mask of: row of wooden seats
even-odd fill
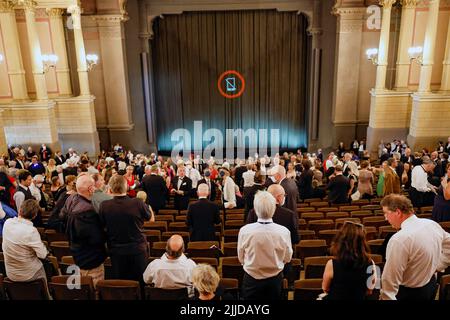
[[[141,288],[139,282],[128,280],[102,280],[97,283],[96,289],[94,289],[92,278],[88,276],[84,276],[80,277],[80,289],[70,289],[67,285],[70,276],[53,276],[48,286],[52,300],[95,300],[97,292],[99,300],[141,300]],[[14,282],[0,275],[0,298],[7,298],[10,300],[49,300],[45,282],[41,279],[29,282]],[[145,286],[144,291],[146,300],[188,300],[188,292],[186,288],[169,290],[167,289],[160,289],[149,286]],[[220,284],[226,293],[231,294],[231,296],[237,300],[239,294],[238,283],[236,279],[228,279],[222,278]]]

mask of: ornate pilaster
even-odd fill
[[[395,0],[380,0],[380,4],[383,8],[382,18],[382,22],[380,34],[380,38],[378,52],[378,59],[376,77],[376,81],[375,90],[382,91],[386,89],[386,77],[388,61],[389,45],[390,26],[392,5],[397,1]]]
[[[332,116],[332,121],[334,125],[334,130],[333,135],[335,139],[331,144],[336,146],[339,141],[349,141],[355,138],[355,134],[357,122],[358,106],[358,98],[359,72],[361,53],[362,35],[363,25],[365,22],[366,7],[354,7],[348,8],[334,7],[332,13],[337,16],[337,25],[335,61],[334,84]]]
[[[429,0],[429,13],[428,13],[423,50],[423,61],[420,74],[420,79],[418,92],[425,93],[431,91],[431,79],[434,60],[436,41],[437,30],[439,14],[439,6],[440,0]]]
[[[46,10],[47,14],[49,18],[50,27],[52,34],[52,43],[55,53],[58,57],[58,62],[56,68],[56,72],[59,90],[60,95],[68,96],[72,95],[72,91],[70,77],[70,71],[68,63],[67,52],[62,14],[64,13],[64,10],[59,8],[52,8]]]
[[[75,45],[76,50],[77,64],[77,68],[79,80],[80,90],[80,96],[89,96],[90,94],[86,56],[84,41],[82,32],[81,27],[81,8],[77,5],[72,5],[67,8],[67,12],[71,14]]]
[[[417,5],[418,0],[401,0],[402,10],[400,32],[398,49],[397,70],[396,68],[395,89],[397,90],[404,91],[408,91],[408,80],[410,68],[410,58],[408,54],[408,50],[411,45],[411,40],[413,36],[415,15],[415,9]]]
[[[40,43],[37,29],[35,17],[36,7],[37,3],[32,0],[18,0],[17,3],[23,7],[25,14],[26,24],[28,36],[28,41],[29,45],[32,64],[32,70],[36,91],[36,100],[45,100],[48,98],[47,93],[47,89],[42,58]]]
[[[0,2],[0,21],[1,29],[5,50],[4,55],[7,62],[8,72],[9,78],[11,82],[11,87],[13,99],[18,100],[28,100],[28,92],[26,84],[25,75],[21,51],[15,14],[14,9],[15,5],[14,1],[6,0]]]
[[[132,117],[128,78],[128,73],[125,43],[125,36],[123,22],[128,20],[128,16],[122,15],[97,15],[92,17],[97,24],[99,33],[99,38],[102,55],[102,68],[108,117],[107,129],[111,131],[127,131],[132,130],[134,126]]]

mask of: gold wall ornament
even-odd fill
[[[11,12],[14,10],[15,5],[14,1],[6,0],[1,0],[0,3],[0,13],[4,13]]]

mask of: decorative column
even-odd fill
[[[40,45],[39,38],[36,25],[35,16],[35,10],[37,3],[32,0],[24,0],[20,2],[23,6],[25,14],[26,24],[28,36],[28,40],[30,51],[32,66],[32,70],[36,91],[36,100],[48,100],[46,83]]]
[[[448,138],[450,118],[450,95],[441,93],[437,94],[431,92],[431,79],[434,60],[439,11],[439,0],[430,0],[423,50],[423,60],[420,75],[420,79],[418,92],[412,95],[413,101],[408,139],[408,144],[414,149],[426,147],[431,149],[435,147],[437,141],[441,140],[444,141]],[[448,88],[448,64],[444,66],[442,88]],[[445,60],[448,61],[448,47],[447,45]],[[450,42],[447,38],[447,44]]]
[[[315,142],[319,137],[319,106],[320,84],[320,76],[322,52],[321,45],[321,36],[323,31],[321,27],[322,4],[320,0],[314,0],[313,16],[311,24],[308,29],[308,34],[312,37],[311,46],[311,57],[312,63],[310,81],[310,113],[309,126],[310,130],[309,135],[309,142],[308,144],[310,149],[317,149],[316,142]]]
[[[146,0],[138,0],[139,12],[139,37],[141,41],[141,66],[143,83],[144,103],[146,118],[147,139],[153,151],[157,150],[156,132],[155,103],[152,56],[150,42],[154,37],[152,25],[157,16],[148,16],[147,11]]]
[[[59,90],[60,95],[65,96],[72,96],[72,91],[70,77],[70,71],[68,63],[65,35],[63,21],[62,17],[63,9],[57,8],[53,8],[51,9],[47,9],[47,13],[49,17],[50,27],[52,34],[52,43],[55,53],[58,57],[58,61],[56,65],[56,72]]]
[[[5,57],[5,61],[7,61],[8,73],[11,83],[11,88],[14,101],[15,100],[27,100],[28,96],[24,70],[16,21],[14,7],[14,2],[9,0],[0,2],[0,22],[2,35],[6,52],[4,52]]]
[[[450,21],[449,19],[448,27],[446,45],[445,54],[443,64],[442,78],[441,85],[441,89],[439,89],[443,92],[448,93],[450,92]]]
[[[422,93],[431,92],[431,82],[432,70],[434,61],[433,61],[435,52],[436,38],[438,22],[439,14],[439,6],[440,0],[429,0],[429,9],[425,34],[425,39],[423,49],[423,61],[420,73],[420,79],[418,92]]]
[[[386,90],[386,75],[388,62],[389,44],[390,27],[391,17],[391,12],[392,6],[397,0],[380,0],[380,5],[383,7],[382,22],[380,34],[380,38],[378,52],[378,59],[376,77],[376,82],[375,91],[381,91]]]
[[[106,103],[107,107],[108,121],[107,127],[111,135],[112,141],[119,141],[121,135],[126,131],[132,130],[134,126],[132,117],[128,78],[127,58],[126,53],[124,29],[123,23],[128,17],[119,14],[113,15],[98,15],[93,17],[97,24],[99,33],[99,41],[102,54],[101,59]]]
[[[330,133],[334,138],[331,144],[335,146],[340,141],[351,141],[355,138],[358,120],[358,90],[360,77],[360,73],[362,37],[363,25],[365,22],[366,7],[362,6],[360,7],[334,7],[332,14],[337,15],[337,27],[335,61],[334,84],[332,115],[332,121],[334,126]]]
[[[408,80],[411,62],[409,57],[408,50],[411,45],[411,40],[413,36],[415,15],[415,9],[417,4],[417,0],[401,0],[402,8],[401,21],[399,41],[398,50],[398,54],[395,84],[395,89],[398,91],[408,91]]]
[[[67,12],[71,14],[74,36],[75,47],[76,51],[77,65],[77,69],[79,81],[80,91],[80,96],[90,96],[90,92],[87,66],[85,49],[82,31],[81,26],[81,8],[77,5],[72,5],[67,8]]]

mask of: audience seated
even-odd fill
[[[41,239],[39,232],[33,225],[32,220],[37,216],[41,209],[37,201],[33,199],[27,199],[21,203],[19,211],[19,216],[14,218],[9,219],[5,222],[3,230],[3,236],[2,249],[5,261],[6,273],[8,278],[13,281],[20,282],[32,281],[41,278],[46,281],[46,274],[42,263],[39,259],[45,259],[48,254],[47,249]]]
[[[153,260],[147,267],[143,273],[143,279],[145,283],[153,285],[157,288],[169,289],[192,288],[192,271],[196,266],[195,262],[188,258],[184,254],[184,242],[182,237],[178,235],[174,235],[169,238],[166,247],[166,252],[158,259]]]

